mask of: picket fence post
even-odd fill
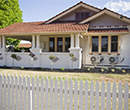
[[[54,81],[52,77],[50,80],[47,78],[44,80],[43,76],[40,81],[39,77],[37,77],[35,83],[35,79],[36,78],[32,77],[32,81],[28,75],[27,79],[25,75],[24,77],[18,76],[20,77],[16,76],[2,75],[1,73],[0,78],[0,110],[37,110],[45,110],[59,110],[73,110],[71,109],[78,110],[91,110],[96,109],[94,110],[99,110],[99,105],[101,105],[100,109],[103,110],[117,110],[115,109],[122,110],[129,110],[130,108],[129,104],[130,94],[129,89],[129,85],[126,81],[123,91],[123,86],[121,82],[118,84],[118,88],[117,89],[117,84],[115,81],[112,85],[112,90],[111,87],[111,83],[108,81],[106,89],[105,88],[105,84],[103,80],[101,84],[97,81],[95,86],[94,88],[94,83],[92,80],[89,85],[88,81],[83,82],[82,80],[78,83],[77,78],[74,82],[74,86],[72,79],[69,82],[66,78],[63,85],[63,79],[60,79],[60,81],[58,81],[57,77]],[[101,100],[98,99],[101,98]],[[118,98],[118,103],[117,101]],[[123,102],[124,99],[124,104]]]

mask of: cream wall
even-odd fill
[[[41,48],[43,52],[48,52],[49,50],[49,46],[48,48],[49,43],[48,45],[49,41],[48,42],[49,38],[45,36],[40,36],[40,48]],[[44,48],[43,50],[43,46],[44,44]]]
[[[125,34],[127,35],[121,35],[120,38],[120,53],[119,57],[122,58],[124,58],[124,61],[120,63],[116,64],[117,65],[123,65],[130,66],[130,48],[129,50],[130,46],[130,34]],[[85,45],[84,46],[85,48],[83,50],[83,54],[84,52],[83,57],[83,64],[86,64],[91,65],[92,64],[90,60],[90,58],[93,56],[97,56],[95,55],[86,54],[89,52],[88,47],[89,49],[89,44],[87,44],[87,40],[89,39],[85,40],[84,39]],[[104,57],[103,63],[102,61],[100,64],[97,65],[112,65],[110,64],[109,63],[109,57],[110,57],[114,55],[103,54],[105,55],[100,55]]]
[[[100,16],[99,17],[94,19],[95,20],[90,21],[90,26],[109,26],[122,25],[128,25],[128,23],[120,20],[109,15],[105,14],[104,14]]]

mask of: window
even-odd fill
[[[87,16],[88,18],[90,13],[88,12],[79,12],[75,14],[75,19],[78,20],[82,20],[87,18]]]
[[[69,50],[68,50],[70,47],[70,37],[66,37],[65,40],[65,52],[69,52]]]
[[[69,52],[69,50],[68,50],[70,47],[70,41],[71,41],[70,37],[52,37],[50,38],[49,39],[49,51],[52,52]]]
[[[102,52],[108,52],[108,36],[102,36],[101,49]]]
[[[98,52],[98,36],[92,36],[92,52]]]
[[[90,53],[93,52],[94,53],[95,51],[96,55],[98,53],[110,53],[108,54],[114,53],[112,54],[118,53],[119,55],[119,51],[118,48],[119,50],[119,45],[118,40],[119,42],[120,37],[116,35],[114,36],[109,36],[111,35],[107,36],[92,36],[91,39],[92,37],[91,42],[92,42],[91,47]]]
[[[55,38],[50,38],[49,41],[49,50],[50,52],[54,52],[55,50]]]
[[[57,52],[62,52],[63,50],[63,41],[62,37],[58,37],[57,40]]]
[[[111,52],[117,52],[118,50],[118,36],[111,36]]]

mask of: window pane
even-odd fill
[[[65,40],[65,52],[69,52],[69,50],[68,50],[70,47],[70,37],[66,37]]]
[[[54,52],[55,50],[55,39],[54,38],[50,38],[49,41],[49,50],[50,52]]]
[[[61,37],[57,38],[57,50],[58,52],[62,52],[63,50],[63,41]]]
[[[92,36],[92,52],[98,52],[98,36]]]
[[[85,15],[84,17],[85,13],[81,13],[81,19],[84,19],[85,17]]]
[[[118,50],[118,36],[111,36],[111,52],[117,52]]]
[[[76,13],[76,20],[77,20],[81,19],[79,17],[79,13]]]
[[[102,42],[101,47],[102,45],[101,49],[102,47],[102,52],[107,52],[108,50],[108,36],[102,36]]]

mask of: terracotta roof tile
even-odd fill
[[[58,23],[44,24],[44,22],[29,22],[27,23],[15,23],[11,25],[4,28],[0,29],[0,34],[5,34],[20,33],[33,33],[44,32],[42,33],[47,32],[68,32],[73,31],[71,32],[80,31],[86,31],[88,28],[89,24],[77,24],[76,22],[72,22]]]
[[[110,28],[112,29],[88,29],[88,33],[100,33],[113,32],[128,32],[130,31],[126,28],[112,28],[114,29]]]
[[[29,43],[27,44],[20,44],[16,47],[23,48],[23,47],[26,48],[30,48],[31,46],[31,44]]]

